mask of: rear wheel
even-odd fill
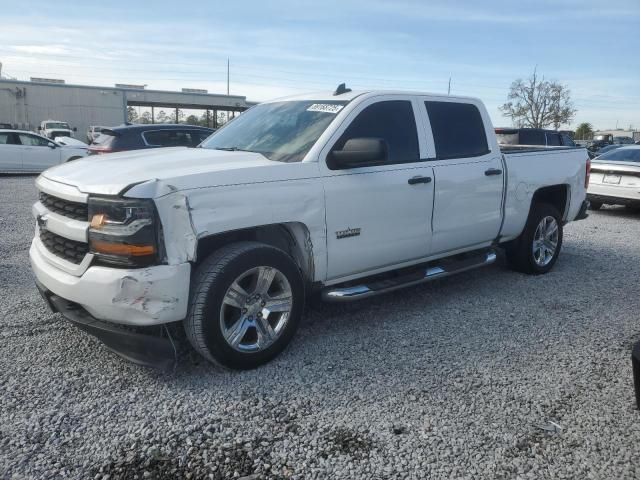
[[[295,262],[283,251],[270,246],[254,242],[241,242],[223,248],[209,256],[197,269],[194,275],[189,313],[185,322],[185,329],[190,342],[197,351],[209,360],[226,367],[236,369],[250,369],[266,363],[277,355],[287,346],[297,329],[302,314],[304,301],[304,285],[302,276]]]
[[[561,249],[563,236],[563,231],[560,214],[556,208],[548,204],[540,203],[533,206],[523,232],[506,250],[508,261],[515,270],[530,274],[544,274],[551,270],[557,259]]]

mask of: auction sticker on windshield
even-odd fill
[[[307,108],[307,111],[313,111],[337,114],[340,110],[344,108],[344,105],[330,104],[313,104]]]

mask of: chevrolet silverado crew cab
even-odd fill
[[[317,292],[325,301],[342,302],[360,299],[492,263],[498,248],[504,249],[509,263],[517,270],[531,274],[546,274],[559,257],[566,223],[585,217],[589,165],[586,149],[508,146],[500,150],[485,106],[477,99],[421,93],[383,92],[353,92],[342,85],[336,90],[261,103],[242,114],[195,148],[177,147],[109,154],[51,168],[38,177],[39,200],[32,209],[37,221],[29,258],[40,290],[51,307],[128,359],[145,364],[163,365],[173,359],[173,338],[167,324],[181,321],[192,346],[209,361],[231,368],[245,369],[261,365],[278,355],[292,339],[303,314],[305,299]]]

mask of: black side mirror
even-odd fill
[[[341,150],[335,150],[330,153],[327,159],[327,164],[331,170],[355,168],[365,166],[379,165],[385,163],[388,157],[388,150],[386,140],[379,138],[353,138],[346,142]]]
[[[54,149],[55,149],[57,145],[53,142],[49,142],[47,145],[49,148]]]

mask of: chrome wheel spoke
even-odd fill
[[[256,323],[257,339],[258,346],[261,348],[265,348],[275,341],[277,336],[271,325],[266,317],[262,316],[258,318]]]
[[[250,322],[244,317],[240,317],[240,319],[230,328],[225,336],[230,345],[234,347],[238,346],[242,340],[245,336],[250,325]]]
[[[271,297],[265,302],[264,309],[268,311],[268,313],[277,312],[287,312],[291,310],[292,304],[292,299],[290,295],[285,294],[274,297]]]
[[[228,290],[222,302],[240,309],[244,308],[248,298],[249,298],[249,294],[235,281]]]
[[[266,294],[271,286],[275,277],[276,273],[276,269],[268,267],[259,267],[256,282],[255,292],[259,294]]]

